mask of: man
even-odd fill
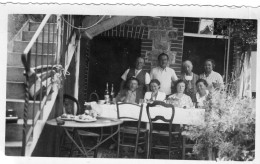
[[[120,85],[120,90],[123,90],[125,85],[126,80],[132,77],[136,77],[138,80],[139,81],[139,85],[138,89],[141,93],[142,95],[146,94],[144,93],[149,90],[150,77],[148,73],[142,69],[144,65],[144,59],[142,57],[138,57],[136,60],[135,64],[135,68],[133,68],[127,69],[121,77],[122,79],[122,81]]]
[[[127,80],[128,87],[129,88],[120,90],[116,98],[116,101],[121,102],[132,103],[136,103],[138,104],[140,99],[143,99],[143,95],[142,95],[140,90],[137,89],[139,85],[139,80],[137,78],[133,77],[132,77]]]
[[[161,85],[159,90],[167,95],[170,95],[171,93],[171,87],[172,87],[174,82],[178,80],[178,78],[174,70],[168,67],[169,57],[167,54],[163,53],[161,53],[158,57],[159,67],[156,67],[151,70],[150,75],[151,79],[157,79],[160,81]]]
[[[191,97],[193,102],[197,101],[196,100],[196,96],[195,96],[197,91],[196,86],[196,82],[199,78],[200,77],[196,74],[192,72],[193,68],[193,65],[191,61],[187,60],[183,62],[182,69],[182,73],[180,79],[184,80],[187,85],[186,92],[186,94],[190,96]]]

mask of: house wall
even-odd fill
[[[138,38],[142,40],[141,47],[141,56],[145,58],[145,64],[144,69],[149,72],[151,68],[157,67],[157,58],[159,54],[163,52],[169,55],[170,59],[170,67],[176,71],[177,76],[179,76],[181,71],[181,66],[183,51],[183,44],[184,36],[183,38],[184,26],[184,18],[180,17],[163,17],[159,18],[145,17],[136,17],[124,23],[100,34],[101,36],[110,37]]]

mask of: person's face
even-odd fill
[[[185,89],[185,85],[182,81],[181,83],[178,83],[176,87],[177,89],[177,93],[184,93]]]
[[[150,86],[150,90],[153,92],[157,92],[159,89],[159,85],[156,83],[151,83]]]
[[[206,73],[210,73],[213,69],[213,66],[211,61],[206,61],[204,65],[204,68]]]
[[[199,93],[205,92],[206,88],[206,87],[203,82],[199,82],[197,85],[197,89]]]
[[[142,58],[138,58],[136,61],[135,66],[136,69],[138,70],[142,69],[142,68],[144,65],[144,60]]]
[[[166,68],[167,64],[168,64],[168,60],[167,56],[161,56],[159,60],[159,63],[160,67],[165,68]]]
[[[134,91],[138,88],[138,82],[135,80],[131,80],[129,83],[129,90]]]
[[[185,64],[183,67],[186,74],[188,74],[192,72],[192,65],[188,64]]]

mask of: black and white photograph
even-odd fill
[[[95,162],[112,159],[116,163],[134,160],[134,162],[190,162],[257,161],[257,145],[256,136],[259,131],[259,121],[257,115],[257,69],[260,21],[260,8],[247,5],[214,6],[207,5],[197,6],[183,5],[119,4],[88,4],[77,5],[37,4],[5,4],[10,9],[3,15],[7,24],[3,43],[6,50],[2,54],[3,58],[4,81],[6,95],[2,94],[5,105],[2,110],[3,142],[3,158],[14,159],[13,163],[19,163],[19,158],[24,157],[41,162],[37,157],[48,157],[58,162],[76,160]],[[20,7],[26,7],[24,11]]]

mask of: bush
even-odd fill
[[[213,155],[215,153],[218,160],[231,160],[242,161],[253,160],[255,156],[255,151],[254,153],[255,145],[255,99],[244,97],[245,98],[240,98],[234,95],[233,92],[227,92],[227,88],[223,91],[214,91],[212,94],[212,98],[206,102],[205,115],[205,124],[198,126],[186,126],[182,134],[185,135],[189,138],[196,141],[196,143],[193,148],[194,153],[198,155],[202,159],[211,159],[211,154],[209,149],[213,150]]]

